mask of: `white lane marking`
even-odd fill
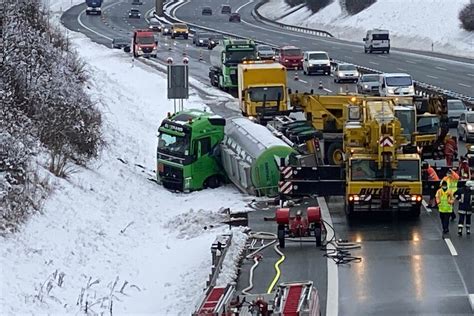
[[[467,76],[474,77],[474,74],[472,74],[468,73]]]
[[[457,256],[458,254],[454,246],[449,238],[444,238],[444,240],[446,243],[449,249],[452,256]]]
[[[432,212],[431,208],[430,208],[425,200],[424,201],[423,199],[422,204],[428,213],[431,213]]]
[[[332,90],[325,88],[322,89],[325,91],[330,93],[334,92]]]
[[[339,292],[338,267],[334,261],[327,258],[327,286],[326,309],[326,316],[338,316],[339,305],[338,296]],[[322,217],[329,225],[333,227],[333,222],[324,197],[318,197],[317,200],[321,210]],[[335,247],[331,242],[327,246],[327,253],[335,251]],[[332,240],[334,232],[330,229],[328,229],[327,236],[327,240]]]
[[[349,59],[353,59],[353,57],[345,55],[344,58]]]
[[[308,82],[302,79],[298,79],[300,80],[296,80],[307,84]]]
[[[425,75],[428,77],[434,79],[440,79],[438,77],[429,75]]]
[[[458,83],[458,85],[469,88],[473,87],[471,86],[466,84],[460,83]]]
[[[379,65],[379,63],[374,62],[370,61],[369,63],[375,65]]]
[[[406,60],[406,62],[412,64],[416,64],[416,62],[411,60]]]
[[[397,70],[406,72],[407,70],[403,68],[397,68]]]
[[[436,66],[435,68],[439,70],[446,71],[447,69],[442,67]]]
[[[474,311],[474,294],[469,294],[468,297],[469,295],[469,299],[471,306],[472,310]]]

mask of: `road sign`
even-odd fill
[[[379,141],[381,146],[386,147],[392,147],[394,143],[394,141],[392,137],[390,136],[382,136]]]
[[[168,64],[168,99],[188,99],[189,95],[189,84],[188,79],[189,75],[188,70],[188,65],[176,65]]]

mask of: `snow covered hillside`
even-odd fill
[[[249,200],[231,186],[187,194],[171,193],[150,180],[154,175],[157,126],[174,104],[166,99],[166,76],[150,67],[137,62],[132,66],[130,57],[121,51],[114,51],[95,44],[80,34],[70,33],[72,43],[89,66],[91,78],[88,88],[93,99],[97,101],[103,113],[106,147],[98,160],[86,168],[77,167],[67,180],[49,175],[53,192],[45,203],[43,214],[34,216],[19,232],[0,240],[0,315],[34,314],[76,314],[87,306],[94,313],[108,312],[112,303],[114,314],[189,315],[193,310],[195,300],[202,291],[210,269],[210,246],[216,235],[228,229],[218,223],[223,219],[220,210],[227,207],[236,210],[244,210]],[[185,102],[185,108],[204,108],[203,100],[192,90],[190,99]],[[72,2],[68,0],[58,6],[63,10]]]
[[[392,33],[392,46],[420,50],[431,50],[432,43],[434,51],[470,57],[474,57],[474,34],[461,29],[458,17],[459,12],[469,0],[380,0],[365,10],[353,16],[349,16],[342,11],[339,0],[334,0],[331,4],[315,14],[305,7],[283,18],[278,22],[306,27],[326,30],[339,38],[362,43],[361,39],[363,38],[367,29],[376,28],[389,29]],[[258,11],[263,15],[273,19],[280,17],[291,8],[281,0],[271,0]]]

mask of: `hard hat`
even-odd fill
[[[474,185],[474,181],[468,181],[464,184],[468,187],[473,187]]]

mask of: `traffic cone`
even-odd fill
[[[345,93],[348,94],[349,93],[349,89],[347,83],[345,86]]]
[[[299,80],[297,69],[295,66],[295,69],[294,80],[297,81]]]
[[[185,56],[187,56],[186,50],[187,44],[186,44],[183,51],[182,55]]]
[[[203,59],[202,52],[202,48],[200,51],[199,57],[199,61],[202,61]]]
[[[320,79],[318,89],[322,90],[323,88],[324,90],[322,82]]]

